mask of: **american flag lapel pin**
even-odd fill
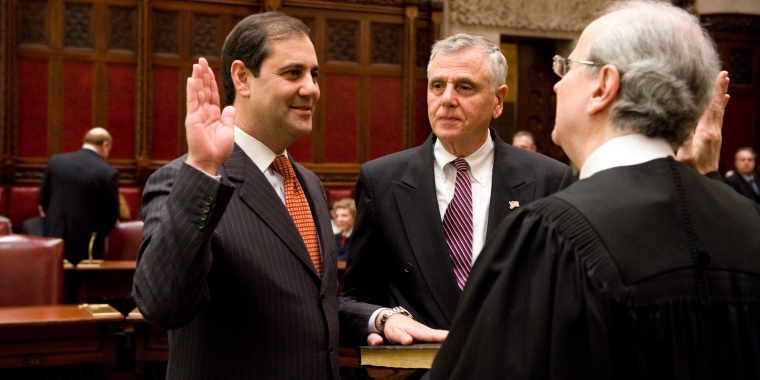
[[[516,208],[520,206],[518,201],[509,201],[510,210]]]

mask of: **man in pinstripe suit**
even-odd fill
[[[143,197],[144,241],[141,247],[133,290],[134,298],[146,320],[169,329],[170,354],[167,378],[228,379],[262,378],[285,379],[338,379],[338,326],[344,342],[382,342],[382,336],[369,333],[383,324],[386,339],[391,342],[442,341],[447,333],[430,329],[400,314],[381,319],[379,307],[337,297],[336,254],[323,188],[315,175],[287,157],[308,200],[319,243],[319,258],[314,261],[285,204],[284,177],[270,166],[278,155],[286,155],[289,144],[311,131],[313,109],[319,97],[317,58],[305,24],[278,12],[252,15],[240,22],[227,37],[222,56],[222,74],[226,103],[233,105],[221,110],[215,78],[205,59],[200,59],[187,83],[187,130],[188,154],[159,169],[147,182]]]

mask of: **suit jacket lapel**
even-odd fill
[[[392,182],[393,192],[405,231],[420,271],[443,314],[450,324],[453,320],[454,315],[449,311],[455,310],[460,290],[457,285],[446,243],[438,206],[435,184],[433,160],[433,149],[434,139],[432,135],[418,150],[415,156],[411,159],[401,180]]]
[[[489,215],[486,237],[486,242],[496,228],[509,214],[517,209],[510,209],[509,201],[517,201],[521,205],[525,205],[533,201],[535,190],[535,181],[527,177],[525,173],[526,165],[514,154],[510,154],[510,150],[517,149],[507,144],[500,139],[495,131],[491,129],[491,134],[494,141],[494,163],[492,179],[491,196],[488,215]]]
[[[238,188],[238,195],[243,202],[267,224],[270,228],[290,249],[300,260],[316,274],[315,269],[303,240],[284,204],[272,187],[270,183],[264,175],[236,143],[231,157],[223,165],[228,177]]]

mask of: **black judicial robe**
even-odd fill
[[[566,190],[529,205],[502,223],[476,262],[462,296],[450,334],[441,349],[428,376],[433,379],[592,379],[663,378],[760,379],[760,211],[748,200],[723,183],[709,179],[668,157],[638,165],[608,169],[572,185]]]

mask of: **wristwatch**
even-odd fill
[[[405,309],[403,307],[397,306],[386,311],[381,318],[380,322],[380,326],[378,330],[381,335],[384,335],[385,324],[389,318],[393,315],[398,314],[402,314],[412,319],[414,317]]]

